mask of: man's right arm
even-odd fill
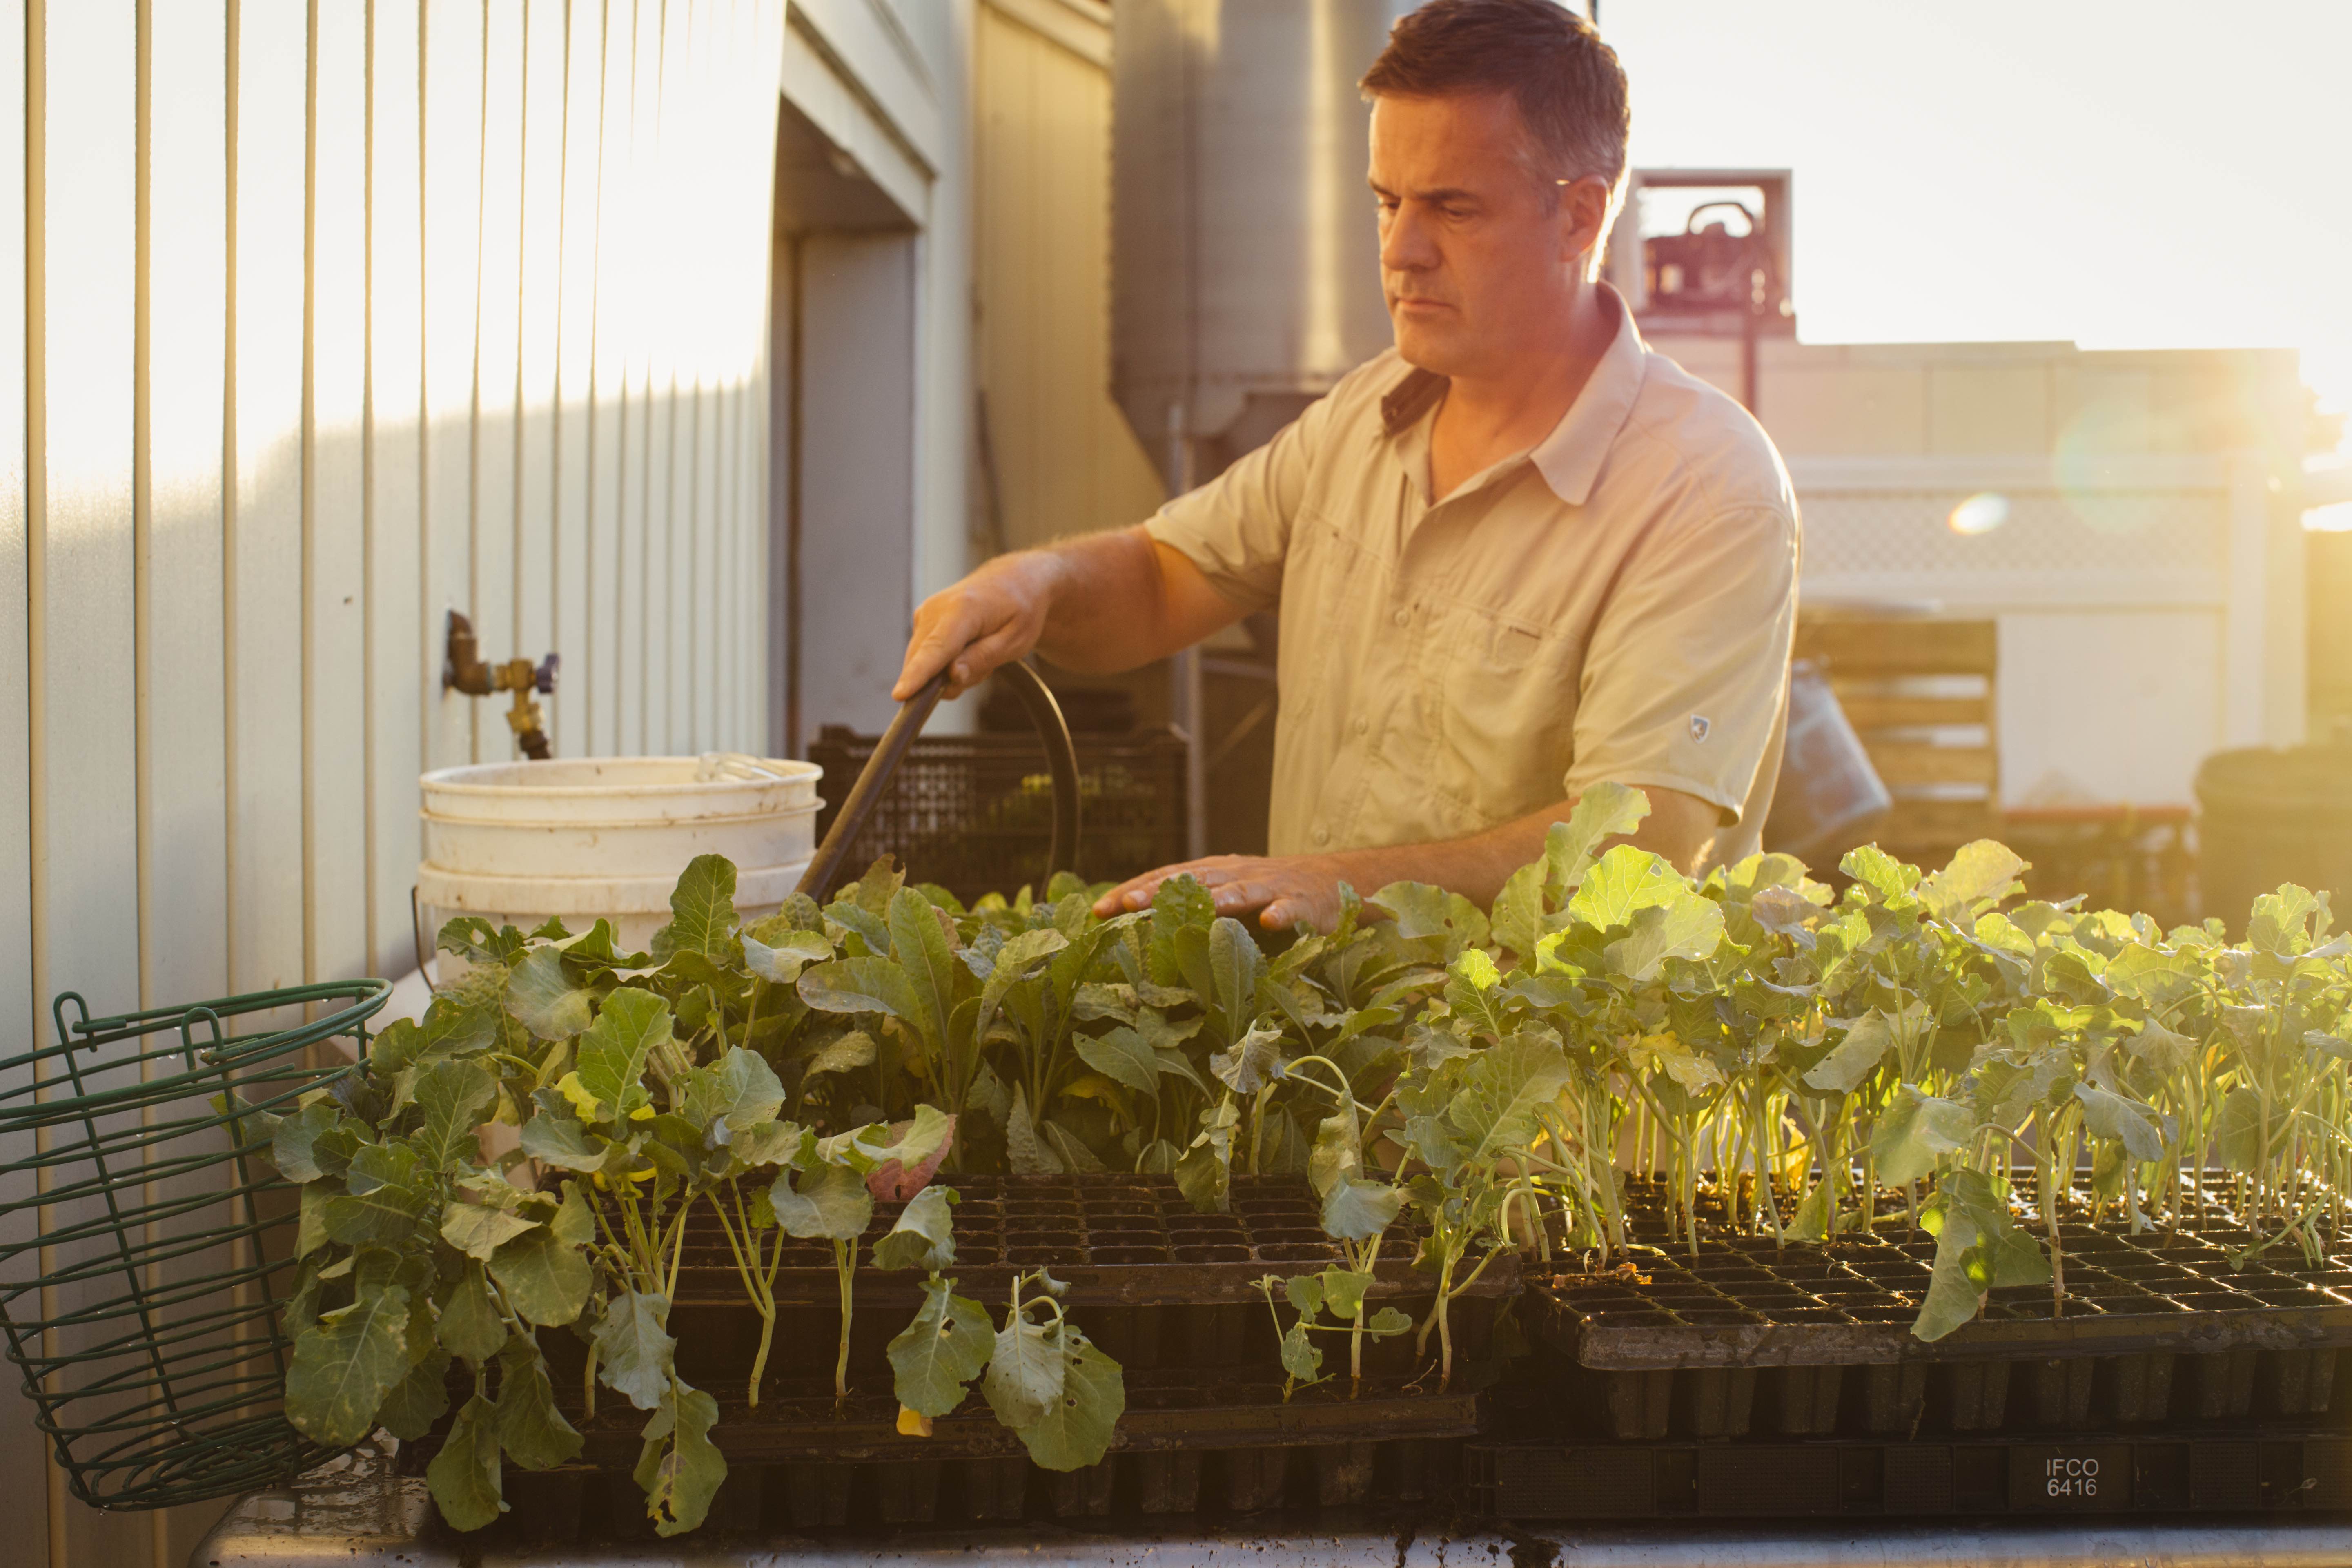
[[[1244,610],[1218,590],[1191,560],[1137,525],[997,557],[920,605],[893,700],[907,700],[943,667],[952,666],[946,696],[960,696],[997,667],[1036,650],[1057,666],[1082,673],[1112,673],[1138,667],[1191,646],[1240,617]]]

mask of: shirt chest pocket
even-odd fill
[[[1572,755],[1581,640],[1571,635],[1467,606],[1457,608],[1440,670],[1440,727],[1444,751],[1443,786],[1488,822],[1506,820],[1559,799]]]

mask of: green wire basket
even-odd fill
[[[0,1328],[75,1497],[99,1508],[147,1510],[224,1496],[289,1479],[333,1453],[299,1435],[280,1412],[289,1350],[279,1310],[292,1282],[299,1192],[266,1161],[268,1133],[257,1112],[289,1113],[299,1097],[355,1071],[331,1040],[344,1039],[363,1061],[370,1019],[391,992],[388,982],[369,980],[307,985],[92,1021],[76,993],[56,998],[57,1045],[0,1061]]]

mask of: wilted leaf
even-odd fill
[[[499,1440],[506,1452],[527,1469],[546,1470],[577,1458],[584,1440],[556,1407],[547,1367],[529,1341],[512,1341],[501,1357],[501,1381],[496,1405]]]
[[[460,1531],[477,1530],[497,1520],[506,1509],[501,1494],[500,1448],[494,1405],[478,1394],[462,1407],[425,1473],[429,1489],[446,1522]]]
[[[1253,1096],[1281,1073],[1282,1059],[1279,1048],[1280,1029],[1270,1026],[1255,1026],[1227,1050],[1214,1053],[1209,1058],[1210,1072],[1236,1093]]]
[[[1943,1156],[1963,1148],[1975,1131],[1976,1121],[1969,1107],[1952,1100],[1927,1097],[1915,1084],[1897,1084],[1895,1096],[1877,1121],[1870,1144],[1876,1176],[1880,1181],[1900,1186],[1931,1174]]]
[[[1361,1241],[1380,1234],[1394,1220],[1403,1205],[1404,1193],[1393,1186],[1362,1180],[1351,1175],[1345,1177],[1325,1195],[1321,1210],[1321,1225],[1326,1233],[1340,1240]]]
[[[925,1304],[908,1326],[891,1341],[887,1351],[894,1373],[894,1389],[902,1405],[929,1418],[948,1415],[963,1400],[970,1382],[987,1366],[996,1342],[987,1312],[978,1302],[952,1295],[950,1281],[934,1279],[925,1282]]]
[[[770,1200],[779,1224],[793,1237],[853,1241],[861,1236],[872,1218],[873,1197],[861,1173],[846,1164],[825,1163],[812,1172],[782,1173],[770,1192]]]
[[[358,1443],[374,1426],[379,1405],[409,1373],[405,1333],[409,1312],[408,1291],[385,1280],[363,1280],[358,1298],[351,1305],[322,1314],[317,1325],[297,1340],[286,1383],[285,1407],[289,1420],[308,1437],[328,1448],[341,1448]]]
[[[482,1268],[478,1263],[464,1268],[440,1312],[437,1330],[440,1342],[450,1352],[478,1366],[496,1355],[509,1339],[509,1329],[490,1297]]]
[[[2133,1160],[2150,1163],[2164,1158],[2166,1142],[2153,1110],[2088,1083],[2076,1082],[2073,1093],[2083,1103],[2085,1125],[2095,1136],[2119,1141]]]
[[[1041,1327],[1013,1315],[995,1336],[983,1388],[988,1403],[1002,1425],[1017,1432],[1040,1421],[1062,1395],[1066,1369],[1058,1324]]]
[[[926,1187],[908,1201],[890,1231],[876,1242],[871,1251],[874,1266],[886,1269],[919,1268],[932,1274],[952,1265],[955,1257],[950,1191],[940,1187]]]
[[[657,1409],[667,1396],[674,1371],[676,1342],[666,1328],[670,1303],[665,1295],[626,1289],[616,1291],[603,1306],[593,1338],[599,1354],[598,1378],[642,1409]]]
[[[1102,1461],[1126,1403],[1121,1365],[1096,1347],[1078,1328],[1066,1321],[1059,1330],[1057,1349],[1064,1369],[1058,1393],[1041,1417],[1018,1431],[1034,1462],[1044,1469],[1063,1472],[1084,1468]]]
[[[911,1198],[929,1182],[952,1147],[958,1118],[928,1104],[919,1104],[912,1120],[892,1126],[893,1141],[881,1161],[866,1177],[867,1188],[877,1200],[903,1202]]]
[[[713,1396],[672,1380],[667,1393],[644,1431],[644,1447],[633,1477],[646,1495],[647,1511],[658,1535],[671,1537],[698,1528],[728,1472],[725,1459],[708,1435],[719,1417]]]

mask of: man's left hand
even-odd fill
[[[1218,915],[1240,917],[1255,911],[1263,928],[1285,931],[1303,922],[1322,932],[1336,929],[1340,911],[1339,884],[1348,875],[1338,856],[1307,856],[1272,858],[1217,856],[1165,867],[1134,878],[1109,891],[1095,906],[1096,915],[1107,918],[1149,907],[1161,881],[1189,874],[1209,891]]]

